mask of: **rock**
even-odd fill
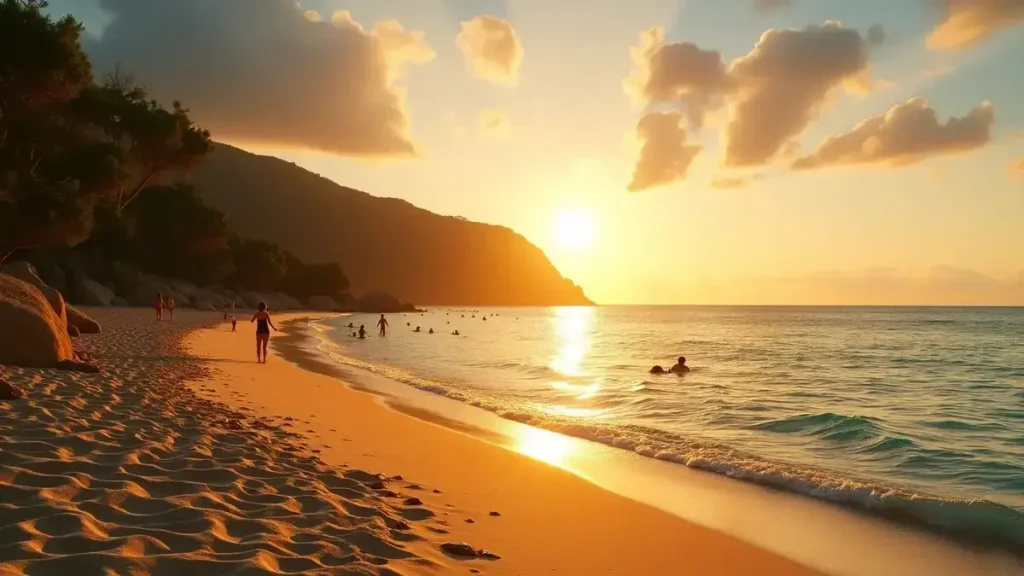
[[[411,526],[407,523],[403,521],[397,521],[394,526],[393,528],[396,530],[402,530],[400,531],[410,530]]]
[[[300,310],[306,308],[296,299],[281,292],[277,292],[270,295],[273,299],[275,310]]]
[[[471,518],[468,518],[464,520],[465,523],[470,524],[474,524],[475,522],[476,521]]]
[[[404,504],[408,506],[421,506],[423,503],[419,498],[413,497],[405,499]]]
[[[76,276],[73,285],[73,303],[86,306],[98,306],[105,307],[110,306],[112,301],[116,294],[101,284],[93,280],[86,277]]]
[[[398,299],[391,295],[383,292],[373,292],[365,295],[359,298],[357,308],[359,312],[376,313],[393,313],[402,311],[402,304]]]
[[[197,293],[201,290],[198,287],[184,280],[178,279],[171,279],[166,281],[166,284],[175,292],[189,299],[189,301],[195,301]]]
[[[450,543],[441,544],[440,548],[451,555],[468,558],[479,558],[493,560],[499,560],[501,557],[483,549],[476,549],[464,542]]]
[[[268,300],[265,296],[254,291],[244,291],[239,295],[243,303],[249,308],[256,309],[261,302],[267,302]]]
[[[51,304],[38,288],[8,274],[0,274],[0,364],[7,364],[30,367],[55,367],[59,362],[75,359],[66,323],[54,310]]]
[[[117,296],[111,300],[111,305],[117,307],[126,307],[130,306],[127,300],[119,296]]]
[[[328,296],[317,295],[319,296],[311,296],[307,301],[307,305],[311,310],[320,311],[332,312],[340,310],[338,303]]]
[[[23,389],[3,380],[0,380],[0,400],[16,400],[22,398],[25,394]]]
[[[69,335],[73,338],[80,335],[80,330],[73,324],[67,323],[66,327]]]
[[[495,517],[500,517],[501,515],[499,512],[495,511],[491,511],[489,514],[490,516]]]
[[[193,305],[194,307],[197,302],[204,302],[212,304],[216,308],[221,309],[230,306],[231,300],[218,292],[208,288],[200,288],[195,291],[192,297]]]
[[[192,307],[197,310],[208,311],[216,311],[219,309],[209,302],[205,301],[197,300],[192,302]]]
[[[86,314],[74,307],[69,305],[67,308],[67,324],[75,326],[81,334],[93,334],[100,333],[101,327],[99,323]]]
[[[66,304],[62,294],[57,290],[49,286],[36,274],[36,270],[30,263],[21,261],[14,261],[16,262],[6,263],[0,268],[0,272],[7,274],[14,277],[35,287],[40,291],[62,322],[67,323]]]
[[[171,290],[167,285],[156,279],[150,277],[140,276],[138,282],[132,291],[121,294],[131,306],[146,307],[152,307],[158,294],[160,294],[165,298],[171,295]]]
[[[358,308],[358,303],[354,296],[348,293],[339,293],[335,299],[340,307],[340,311],[354,311]]]
[[[78,371],[90,373],[99,373],[100,371],[99,367],[93,364],[75,359],[73,360],[64,360],[57,363],[55,367],[60,369]]]

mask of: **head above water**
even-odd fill
[[[260,302],[258,306],[258,311],[263,312],[267,310],[268,306],[266,302]]]
[[[678,364],[683,365],[685,365],[686,361],[686,359],[684,356],[680,356],[679,358],[678,356]]]

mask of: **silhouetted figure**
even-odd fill
[[[458,330],[456,330],[452,332],[452,335],[459,336],[460,334]]]
[[[260,302],[256,314],[252,317],[251,322],[257,322],[256,337],[256,345],[258,362],[266,363],[267,347],[269,341],[271,328],[277,331],[271,320],[266,302]]]
[[[483,317],[483,321],[486,321],[487,319],[487,317]]]
[[[414,330],[414,332],[418,333],[421,332],[421,329],[418,325]]]
[[[157,321],[162,320],[163,312],[163,306],[164,302],[163,301],[162,294],[158,293],[154,304],[156,315]]]
[[[434,332],[434,331],[431,327],[428,331],[429,334],[433,334]]]
[[[670,368],[670,372],[678,374],[686,373],[690,372],[690,368],[686,366],[686,358],[681,355],[678,359],[677,363]]]
[[[654,374],[665,374],[666,372],[663,367],[659,365],[656,365],[650,369],[649,373]]]
[[[176,305],[175,301],[173,296],[169,296],[166,301],[166,307],[169,313],[169,320],[172,321],[174,320],[174,312]]]
[[[366,335],[366,333],[364,325],[360,325],[358,333],[358,338],[361,339],[365,339]]]
[[[377,324],[379,328],[379,336],[386,336],[386,330],[388,323],[383,314],[381,314],[380,318]]]

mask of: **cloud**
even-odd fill
[[[691,163],[701,150],[701,146],[687,144],[687,134],[683,124],[683,116],[677,112],[651,112],[641,118],[637,126],[637,136],[643,143],[632,180],[628,187],[629,191],[636,192],[673,183],[685,179]]]
[[[732,86],[720,52],[703,50],[689,42],[664,44],[664,31],[660,28],[652,28],[642,35],[640,46],[633,49],[633,57],[639,68],[626,81],[627,90],[645,104],[664,102],[679,102],[687,111],[687,120],[692,129],[701,129],[706,112],[720,104],[720,96]]]
[[[509,127],[509,122],[507,117],[503,111],[499,110],[484,110],[480,115],[478,119],[480,132],[486,135],[501,136],[507,134]]]
[[[379,23],[369,31],[354,21],[348,12],[336,12],[327,23],[316,12],[302,10],[294,0],[218,0],[180,0],[173,3],[130,0],[102,0],[101,7],[114,18],[99,39],[86,41],[86,47],[99,70],[109,70],[116,62],[132,72],[153,97],[166,102],[177,98],[192,110],[193,117],[222,140],[288,145],[354,156],[402,156],[416,153],[408,134],[409,123],[403,89],[397,84],[409,64],[427,62],[435,57],[420,31],[407,31],[394,20]]]
[[[792,167],[796,169],[810,169],[835,165],[874,164],[901,166],[912,164],[937,156],[971,151],[983,147],[990,142],[994,113],[992,103],[983,102],[974,107],[966,116],[959,118],[953,117],[941,123],[937,114],[924,98],[913,98],[905,103],[894,106],[884,114],[864,120],[850,132],[826,138],[814,152],[795,161]]]
[[[461,31],[456,38],[456,42],[472,71],[479,77],[496,83],[513,84],[518,83],[519,71],[523,57],[523,47],[512,25],[504,19],[487,15],[479,15],[470,20],[461,23]]]
[[[812,121],[830,93],[845,83],[861,82],[868,72],[867,42],[856,30],[843,27],[839,22],[827,22],[822,26],[813,26],[800,30],[770,30],[764,33],[753,50],[730,65],[729,76],[741,87],[730,108],[730,121],[727,129],[725,164],[733,166],[757,166],[770,162],[789,140],[799,135]]]
[[[747,180],[743,178],[727,177],[714,177],[711,182],[711,187],[719,189],[733,189],[742,188],[747,185]]]
[[[1024,0],[936,0],[943,10],[943,19],[928,37],[927,43],[929,48],[939,50],[951,50],[968,48],[986,39],[1001,30],[1024,22]]]
[[[812,26],[798,30],[767,30],[749,53],[734,60],[726,66],[718,52],[703,49],[691,43],[663,44],[664,32],[657,28],[645,31],[639,47],[633,48],[633,56],[639,67],[625,81],[626,89],[647,106],[669,105],[685,111],[691,128],[699,130],[706,114],[728,102],[729,117],[725,133],[725,164],[732,166],[760,166],[770,163],[814,120],[832,92],[842,87],[863,91],[869,89],[868,48],[884,41],[884,31],[877,24],[864,36],[838,22],[830,21],[821,26]]]
[[[792,0],[752,0],[754,10],[758,13],[769,13],[788,7],[792,5]]]

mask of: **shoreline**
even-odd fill
[[[299,418],[320,458],[332,465],[379,469],[389,476],[401,475],[431,489],[418,496],[451,519],[445,526],[448,538],[469,541],[501,555],[503,559],[478,568],[489,574],[555,573],[578,574],[669,574],[688,569],[701,573],[815,574],[819,572],[735,538],[614,493],[568,471],[477,437],[478,430],[458,430],[394,410],[381,397],[352,388],[350,381],[304,369],[285,359],[280,348],[301,341],[295,326],[326,315],[296,313],[276,317],[282,329],[288,321],[288,333],[271,338],[271,361],[264,366],[247,361],[252,353],[246,329],[239,335],[221,330],[196,330],[187,339],[188,348],[197,356],[230,360],[218,364],[215,380],[191,384],[202,396],[265,416]],[[332,369],[321,361],[321,370]],[[285,390],[276,385],[287,381]]]
[[[840,574],[975,574],[1024,572],[1024,558],[1005,547],[959,539],[916,522],[914,518],[891,518],[850,506],[674,463],[547,431],[499,417],[492,412],[392,380],[383,375],[347,364],[330,363],[330,353],[317,344],[315,352],[301,346],[303,338],[330,346],[312,320],[305,321],[304,336],[292,335],[278,341],[277,351],[302,368],[333,377],[350,387],[379,396],[389,408],[412,417],[459,431],[564,468],[591,483],[685,519],[740,538],[755,545],[826,572]],[[565,452],[587,452],[581,457],[566,457],[557,462],[522,445],[520,429],[576,447]],[[821,531],[842,534],[841,539],[821,539]],[[795,518],[779,518],[779,508]],[[902,549],[914,549],[916,554],[906,555]]]

